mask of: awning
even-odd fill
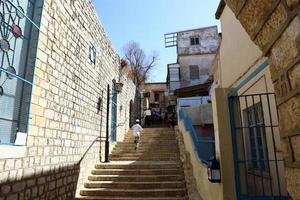
[[[184,97],[201,96],[208,96],[209,94],[209,89],[211,85],[211,81],[207,82],[203,84],[200,84],[192,86],[180,88],[176,90],[175,90],[174,94],[178,97]]]

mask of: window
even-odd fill
[[[249,156],[251,160],[250,164],[250,168],[254,170],[263,171],[268,171],[268,162],[267,164],[268,156],[267,149],[266,134],[264,126],[263,111],[261,102],[260,102],[244,110],[244,115],[246,123],[245,126],[246,126],[248,130],[249,146]]]
[[[92,44],[89,48],[89,59],[92,66],[95,67],[96,61],[96,50],[94,46]]]
[[[200,42],[199,37],[193,37],[191,38],[190,39],[191,45],[199,45],[200,44],[199,40]]]
[[[159,102],[159,93],[155,93],[154,96],[155,102]]]
[[[0,1],[0,31],[1,35],[0,40],[0,63],[2,63],[0,67],[0,144],[18,144],[23,145],[25,140],[20,141],[20,138],[24,138],[24,135],[27,131],[29,116],[30,99],[33,82],[33,75],[39,31],[36,27],[39,26],[43,1],[25,0],[20,1]]]
[[[170,81],[179,81],[180,77],[179,79],[179,68],[171,68],[169,69],[170,75]]]
[[[191,65],[193,66],[189,66],[190,72],[190,80],[200,79],[199,78],[199,67],[196,65]]]

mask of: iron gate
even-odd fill
[[[261,94],[255,94],[235,96],[229,96],[230,119],[231,121],[232,136],[235,170],[237,196],[239,200],[254,199],[290,199],[290,198],[286,190],[286,184],[284,178],[284,164],[282,152],[280,150],[279,121],[275,95],[274,93],[265,93]]]
[[[117,135],[117,93],[114,82],[112,85],[112,101],[111,118],[111,139],[114,143],[115,142],[117,138],[116,139]]]

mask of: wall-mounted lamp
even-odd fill
[[[221,181],[220,165],[218,161],[214,155],[209,161],[208,164],[207,173],[208,171],[208,180],[213,183],[220,183]]]
[[[115,83],[115,90],[118,92],[116,93],[120,93],[121,92],[123,87],[123,83],[119,82],[120,83]]]

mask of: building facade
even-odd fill
[[[155,83],[145,83],[144,88],[143,86],[144,93],[147,97],[144,99],[148,102],[144,104],[144,109],[151,108],[155,110],[156,112],[160,113],[165,112],[168,105],[167,104],[166,100],[168,96],[167,90],[167,86],[165,82],[159,82]]]
[[[169,100],[171,105],[176,105],[176,101],[177,97],[205,96],[208,95],[208,90],[210,83],[209,70],[211,66],[218,48],[219,46],[219,37],[217,27],[213,26],[214,27],[208,27],[192,30],[188,30],[175,33],[167,34],[165,35],[166,41],[166,47],[176,46],[177,50],[177,63],[171,64],[168,65],[168,71],[167,80],[168,88],[170,95]]]
[[[26,1],[9,0],[0,2],[1,11],[6,12],[1,17],[1,27],[0,52],[2,64],[0,71],[1,75],[0,120],[0,199],[74,199],[77,188],[80,188],[94,164],[103,160],[104,144],[98,139],[105,140],[106,132],[112,148],[115,142],[121,140],[129,128],[129,112],[131,103],[135,101],[136,87],[122,70],[119,57],[112,47],[90,1],[81,0],[77,1],[46,0]],[[123,83],[123,87],[120,91],[119,83]]]
[[[286,136],[282,136],[288,126],[292,127],[293,121],[298,115],[292,116],[290,111],[279,109],[286,103],[282,99],[285,94],[281,92],[287,89],[283,84],[281,89],[276,88],[276,75],[274,79],[274,60],[280,61],[283,46],[286,51],[295,51],[293,37],[299,34],[299,21],[296,16],[293,23],[292,13],[289,18],[290,22],[286,33],[281,28],[281,35],[277,35],[278,39],[273,35],[274,46],[262,46],[262,43],[267,44],[267,39],[280,24],[279,19],[284,19],[284,10],[288,13],[298,8],[295,2],[280,1],[273,4],[266,1],[231,1],[221,1],[216,14],[217,19],[221,21],[222,39],[219,49],[213,62],[210,74],[214,80],[211,88],[214,131],[215,141],[215,153],[220,165],[220,174],[221,180],[220,184],[213,184],[207,180],[206,167],[200,161],[194,149],[189,146],[194,140],[188,117],[182,114],[179,121],[179,129],[183,136],[185,148],[190,154],[190,158],[198,190],[203,199],[228,199],[233,200],[254,199],[299,199],[299,183],[296,177],[298,178],[297,157],[290,154],[296,154],[295,137],[290,137],[288,148],[285,140]],[[200,151],[206,151],[205,145],[199,145]],[[284,113],[290,112],[289,119]],[[252,13],[260,13],[260,18]],[[293,103],[293,109],[297,110],[297,106]],[[288,158],[293,158],[294,165]],[[269,9],[267,15],[265,9]],[[297,98],[297,95],[290,99]],[[286,50],[287,46],[291,49]],[[270,52],[266,51],[268,47]]]
[[[279,109],[280,118],[279,120],[280,138],[284,161],[288,190],[293,199],[300,199],[299,189],[299,176],[300,172],[299,167],[299,125],[299,81],[299,36],[300,32],[299,11],[299,1],[295,0],[273,1],[269,1],[265,0],[254,3],[253,1],[247,1],[225,0],[226,3],[240,22],[251,39],[262,51],[264,56],[269,58],[271,77],[277,99],[276,105]],[[250,16],[249,13],[258,13]]]
[[[216,142],[216,153],[220,160],[222,167],[224,160],[222,153],[226,149],[221,145],[229,141],[232,154],[231,161],[226,158],[226,162],[233,166],[234,171],[223,171],[229,168],[222,169],[222,174],[227,173],[232,173],[235,178],[234,183],[228,184],[234,189],[230,189],[232,198],[241,199],[249,198],[254,199],[275,197],[285,199],[290,199],[285,178],[285,171],[282,147],[280,143],[279,118],[276,103],[276,97],[271,75],[269,62],[257,45],[252,42],[248,34],[224,1],[221,1],[215,17],[221,21],[222,35],[222,40],[216,57],[213,63],[210,73],[214,78],[211,90],[212,97],[215,132]],[[227,139],[223,134],[229,135],[228,132],[232,134]],[[223,120],[227,118],[230,120]]]

